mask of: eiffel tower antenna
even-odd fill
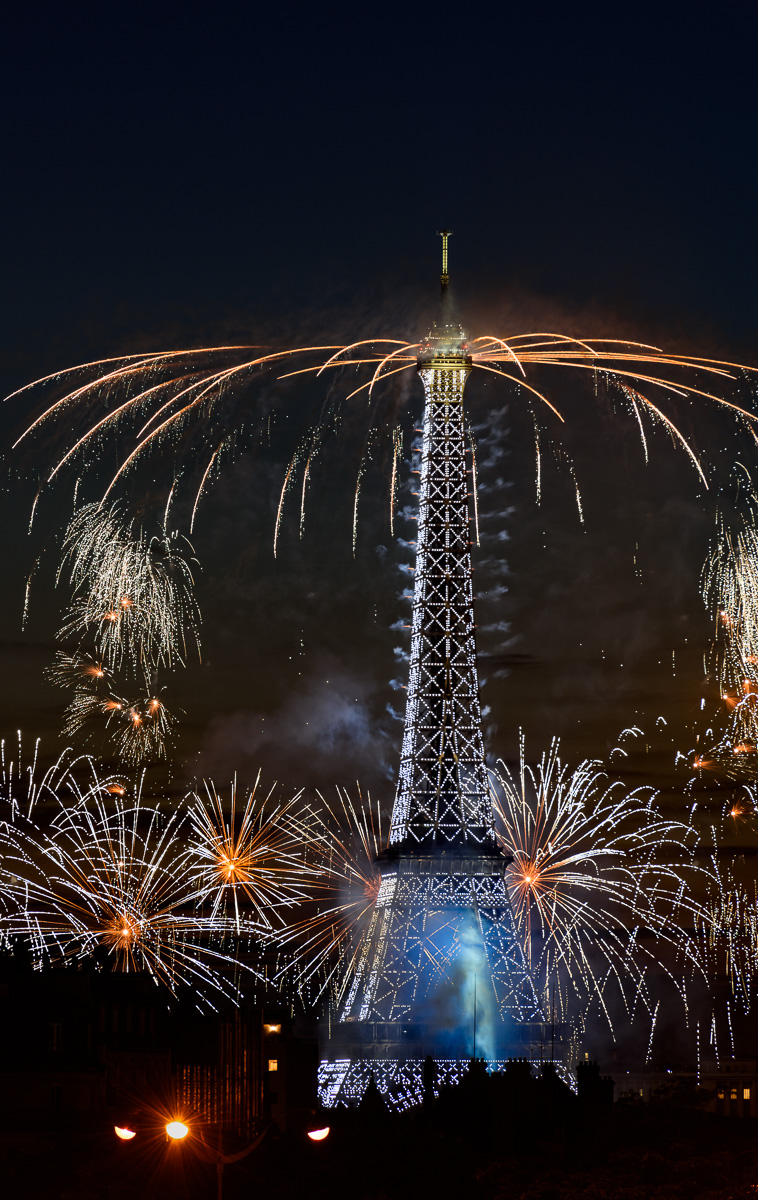
[[[443,229],[437,233],[442,239],[442,271],[440,279],[441,295],[444,298],[448,290],[449,284],[448,261],[448,239],[452,236],[453,230]]]

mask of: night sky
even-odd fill
[[[581,336],[636,337],[672,350],[757,363],[755,6],[733,3],[707,13],[690,5],[459,8],[70,3],[19,7],[7,23],[2,69],[3,191],[2,394],[55,369],[104,355],[229,341],[282,346],[379,334],[416,339],[433,312],[441,225],[452,227],[451,268],[460,315],[472,334],[552,329]],[[512,759],[523,725],[531,758],[560,736],[568,758],[608,755],[625,726],[640,724],[639,752],[623,765],[632,780],[661,784],[674,807],[688,774],[674,775],[674,754],[693,747],[703,699],[716,711],[714,687],[702,670],[712,630],[699,593],[700,569],[714,531],[716,495],[704,493],[689,462],[661,433],[651,437],[648,467],[634,427],[603,398],[554,372],[541,378],[569,415],[565,440],[582,494],[585,524],[579,524],[570,471],[546,465],[543,504],[535,506],[533,436],[517,395],[495,382],[469,386],[470,415],[479,439],[481,536],[475,580],[488,753]],[[203,771],[223,783],[237,769],[300,785],[363,782],[391,802],[401,727],[406,644],[396,624],[406,618],[410,529],[401,522],[392,538],[380,480],[367,485],[356,557],[351,547],[351,507],[361,438],[349,428],[312,493],[302,542],[294,512],[273,560],[273,518],[286,458],[238,459],[211,491],[194,532],[205,659],[168,683],[183,716],[172,787]],[[37,464],[7,454],[1,530],[4,545],[1,728],[57,753],[62,698],[41,676],[52,655],[61,597],[51,588],[61,512],[44,514],[30,539],[26,532]],[[757,449],[704,405],[686,409],[686,428],[699,452],[717,451],[725,481],[732,459],[753,467]],[[38,402],[6,405],[2,430],[5,450]],[[21,631],[24,579],[38,554],[43,556],[26,632]],[[292,421],[303,420],[320,395],[298,392]],[[408,392],[408,426],[421,414],[419,384]]]

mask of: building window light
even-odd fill
[[[730,1091],[730,1098],[733,1102],[737,1100],[737,1087],[732,1087]]]
[[[274,1072],[278,1071],[278,1059],[268,1059],[268,1068],[269,1072]]]
[[[750,1100],[751,1096],[751,1091],[750,1087],[743,1087],[743,1100]]]

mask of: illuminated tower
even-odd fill
[[[496,844],[483,744],[476,656],[463,395],[471,363],[463,330],[453,321],[449,310],[447,258],[449,230],[443,236],[442,306],[441,319],[421,345],[417,368],[425,390],[410,668],[400,771],[388,846],[380,864],[382,878],[373,918],[352,985],[340,1012],[321,1071],[322,1096],[327,1102],[358,1097],[372,1072],[381,1089],[411,1101],[420,1094],[422,1058],[432,1053],[445,1077],[454,1076],[475,1052],[492,1060],[523,1053],[539,1037],[541,1014],[516,933],[504,875],[508,861]]]

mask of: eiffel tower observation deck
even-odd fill
[[[465,333],[452,318],[448,294],[448,231],[444,231],[441,317],[421,344],[417,367],[425,392],[409,681],[399,776],[388,845],[379,863],[383,880],[353,982],[323,1049],[319,1083],[324,1104],[351,1102],[361,1096],[371,1075],[393,1103],[404,1106],[421,1098],[423,1059],[430,1054],[436,1061],[439,1084],[458,1078],[474,1054],[496,1063],[512,1056],[539,1054],[544,1034],[543,1018],[516,931],[504,875],[508,861],[497,845],[483,744],[476,654],[463,392],[471,367]]]

